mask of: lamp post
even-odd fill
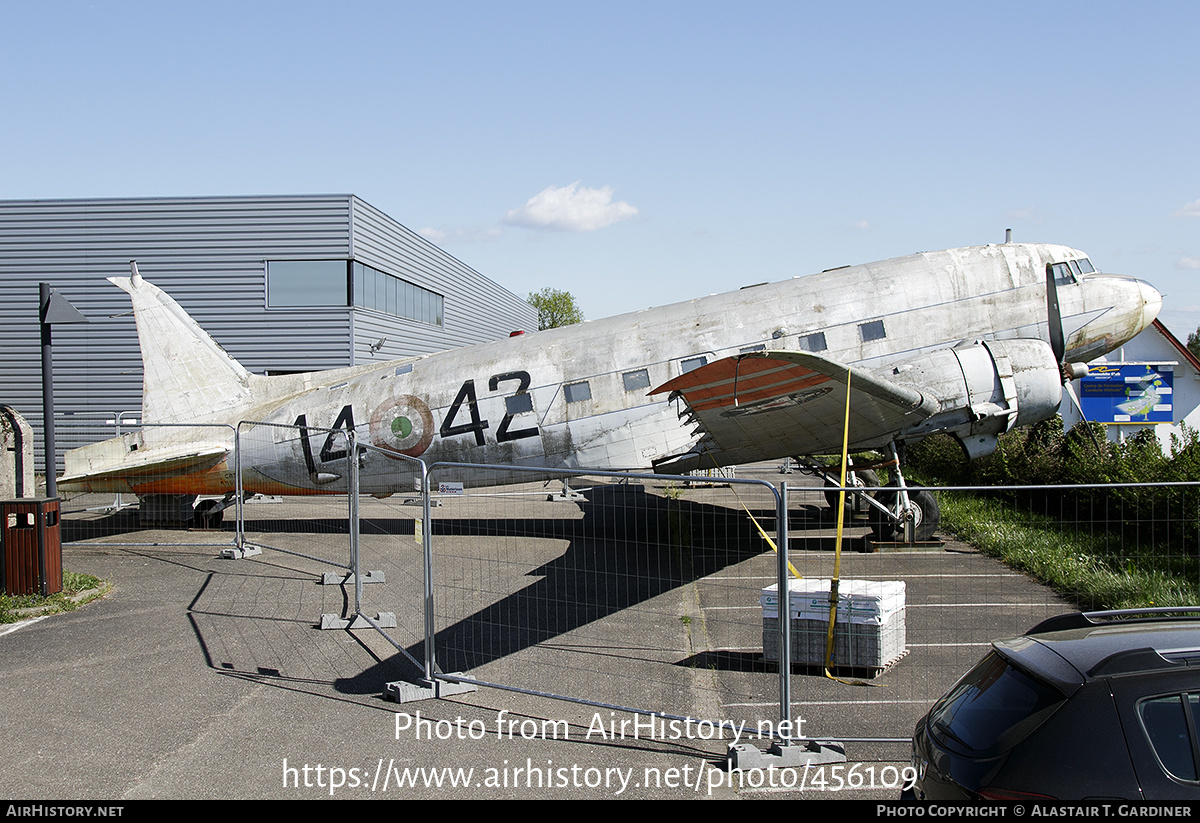
[[[46,474],[46,497],[51,498],[57,497],[56,478],[57,468],[56,464],[52,364],[52,333],[51,328],[53,323],[87,323],[87,319],[64,297],[51,289],[48,283],[39,283],[39,316],[40,320],[43,409],[44,462]]]

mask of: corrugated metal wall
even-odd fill
[[[354,320],[355,365],[410,355],[419,351],[436,351],[500,338],[517,329],[537,330],[537,312],[524,301],[356,197],[353,202],[353,255],[355,259],[443,295],[445,300],[443,329],[414,321],[402,320],[366,310],[356,310]],[[387,341],[378,353],[371,353],[369,347],[385,336]],[[431,348],[421,348],[434,339],[441,343]]]
[[[536,314],[527,304],[352,195],[233,197],[0,201],[0,340],[3,344],[0,400],[16,407],[33,424],[40,454],[41,432],[40,350],[37,312],[39,282],[48,282],[92,321],[87,326],[57,326],[54,331],[55,416],[80,419],[140,408],[141,360],[128,297],[104,278],[129,275],[128,262],[137,259],[141,275],[169,293],[224,347],[251,371],[308,371],[422,353],[506,335],[510,329],[536,323]],[[356,254],[364,262],[445,295],[445,328],[343,307],[267,310],[265,303],[265,260],[347,259]],[[57,435],[60,450],[81,444],[68,426]],[[370,355],[368,346],[385,336],[388,342],[378,355]]]

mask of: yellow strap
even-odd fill
[[[743,504],[743,508],[762,537],[770,547],[772,551],[778,554],[778,549],[776,543],[772,540],[738,495],[739,503]],[[788,568],[794,578],[799,579],[803,577],[788,560]],[[787,528],[787,523],[780,525],[780,528]],[[782,596],[783,598],[782,602],[787,603],[786,596]],[[735,490],[735,497],[737,495]]]
[[[846,376],[847,381],[843,433],[843,441],[838,499],[837,525],[835,544],[835,562],[830,589],[830,607],[828,624],[825,663],[825,673],[827,677],[832,677],[829,670],[832,664],[836,615],[838,598],[838,588],[840,580],[840,559],[844,527],[845,501],[845,491],[848,457],[848,444],[851,377],[851,373],[848,368]]]
[[[737,484],[730,484],[730,488],[733,492],[739,503],[751,520],[755,527],[774,553],[778,554],[778,549],[777,544],[773,541],[754,516],[741,498],[737,490]],[[788,565],[789,570],[794,578],[799,579],[803,577],[789,560]],[[785,521],[777,527],[783,529],[788,528],[788,523]],[[786,596],[782,602],[787,603]],[[713,461],[715,469],[715,459]]]
[[[847,369],[847,382],[840,481],[839,486],[837,527],[835,543],[835,565],[830,587],[830,608],[828,625],[824,675],[828,678],[844,684],[869,686],[878,685],[859,680],[848,681],[833,676],[830,671],[835,641],[835,627],[840,578],[840,559],[843,536],[845,505],[845,492],[848,461],[848,444],[850,401],[850,370]]]

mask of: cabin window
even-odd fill
[[[527,392],[523,392],[505,397],[506,412],[511,415],[515,415],[533,411],[532,395]]]
[[[810,334],[799,336],[799,347],[802,351],[817,352],[826,351],[828,348],[824,332],[818,332]],[[883,326],[881,320],[879,325]]]
[[[625,391],[630,392],[649,388],[650,382],[647,369],[641,369],[623,374],[623,382]]]
[[[1079,265],[1081,272],[1084,274],[1094,273],[1096,271],[1088,258],[1084,258],[1074,262],[1075,262]]]
[[[757,344],[750,346],[741,348],[740,351],[741,354],[746,354],[756,352],[765,351],[766,347],[765,344]]]
[[[862,341],[869,342],[886,338],[886,331],[884,325],[883,320],[876,320],[868,323],[860,324],[859,329]]]
[[[566,402],[570,403],[590,400],[592,396],[590,389],[590,384],[586,381],[564,385],[564,393]]]
[[[707,357],[703,356],[693,357],[681,361],[681,373],[686,373],[699,368],[707,364]]]

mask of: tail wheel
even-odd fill
[[[940,522],[940,509],[933,494],[924,490],[908,490],[908,498],[914,522],[914,540],[920,542],[931,540]],[[897,523],[873,507],[870,513],[870,526],[876,540],[880,542],[888,542],[905,539],[903,525]],[[890,489],[876,493],[876,500],[890,510],[894,509],[899,494],[897,490]]]
[[[225,510],[217,508],[221,501],[210,499],[200,501],[195,508],[194,519],[195,526],[202,529],[211,529],[218,528],[223,521]]]

